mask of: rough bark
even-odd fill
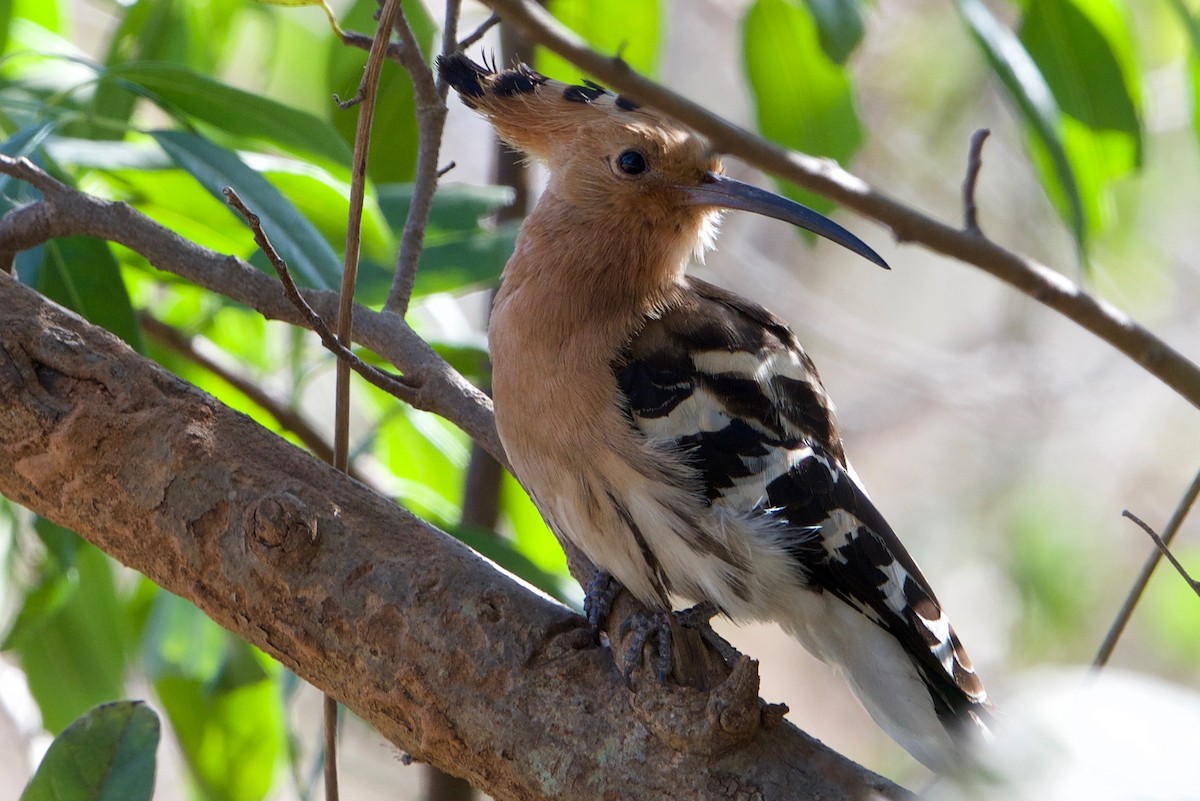
[[[631,693],[621,684],[608,653],[593,645],[581,619],[505,575],[444,534],[137,355],[118,339],[66,312],[6,275],[0,275],[0,492],[78,533],[164,587],[197,603],[204,611],[361,715],[401,750],[467,779],[499,799],[821,799],[906,798],[909,794],[829,750],[784,722],[757,699],[757,667],[746,658],[713,693],[648,684]]]

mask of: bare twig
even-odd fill
[[[437,184],[438,159],[446,113],[445,90],[439,88],[429,65],[425,60],[411,27],[401,12],[395,26],[402,45],[401,62],[413,81],[419,141],[412,199],[401,240],[401,245],[392,286],[384,310],[402,318],[406,315],[411,296],[428,218]]]
[[[899,242],[914,242],[983,270],[1062,314],[1116,348],[1200,409],[1200,368],[1112,305],[1091,295],[1058,272],[1026,256],[1008,250],[982,236],[947,225],[881,193],[830,161],[791,151],[755,135],[633,71],[625,61],[595,52],[531,0],[484,0],[507,23],[513,24],[532,42],[542,45],[634,100],[659,109],[704,134],[718,150],[831,199],[890,227]]]
[[[356,125],[345,251],[336,324],[338,341],[344,351],[349,352],[352,342],[354,299],[361,244],[361,225],[366,184],[369,148],[379,81],[389,40],[400,10],[400,0],[386,0],[380,12],[378,29],[368,56],[364,74],[353,101],[338,104],[344,111],[355,102],[359,102],[359,112]],[[349,361],[338,359],[336,368],[333,466],[348,473],[349,457],[350,377]],[[326,801],[339,801],[337,757],[338,733],[338,703],[332,696],[326,694],[323,703],[323,729],[325,753],[324,772]]]
[[[990,133],[989,129],[983,128],[975,131],[970,138],[967,168],[962,190],[964,214],[964,230],[977,234],[981,234],[977,217],[976,190],[978,179],[982,165],[982,149]]]
[[[374,42],[374,38],[361,33],[350,31],[343,34],[342,39],[343,43],[349,46],[368,51],[372,48]],[[401,65],[402,61],[403,46],[398,43],[390,43],[387,48],[386,54],[387,59]]]
[[[1148,558],[1109,630],[1093,661],[1093,668],[1101,668],[1107,663],[1130,619],[1133,612],[1161,559],[1162,554],[1157,550]],[[1197,473],[1190,486],[1177,506],[1163,532],[1162,541],[1169,546],[1200,493],[1200,472]]]
[[[406,399],[417,385],[406,377],[387,372],[368,364],[341,343],[318,313],[307,302],[298,290],[285,263],[275,250],[263,230],[258,216],[248,209],[234,190],[226,186],[224,192],[230,203],[244,218],[253,231],[255,240],[275,269],[283,285],[286,295],[307,321],[310,328],[318,334],[324,346],[342,360],[348,362],[351,368],[371,384],[401,399]]]
[[[1135,523],[1150,537],[1158,549],[1159,553],[1167,559],[1195,593],[1200,597],[1200,583],[1193,579],[1189,573],[1172,553],[1167,544],[1150,526],[1128,510],[1123,510],[1122,515]]]
[[[498,14],[493,13],[474,31],[466,37],[457,43],[457,50],[465,50],[481,40],[486,33],[493,27],[499,23],[501,18]]]

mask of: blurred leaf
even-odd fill
[[[1179,18],[1186,33],[1189,49],[1188,60],[1192,94],[1192,124],[1195,135],[1200,139],[1200,20],[1193,14],[1182,0],[1170,0],[1170,4]]]
[[[144,668],[148,678],[154,683],[165,677],[183,677],[205,684],[215,681],[224,658],[227,638],[227,633],[189,601],[167,591],[161,591],[153,598],[143,637],[142,647]]]
[[[345,178],[335,176],[328,171],[294,159],[244,153],[243,158],[249,166],[275,185],[339,252],[344,252],[350,201],[350,185],[348,171]],[[361,225],[362,258],[387,262],[396,250],[396,241],[373,192],[368,191],[364,200]]]
[[[809,11],[817,24],[821,46],[827,56],[833,61],[844,65],[851,54],[861,41],[864,33],[864,27],[860,12],[861,0],[804,0]]]
[[[517,226],[504,226],[491,231],[480,226],[480,219],[513,202],[513,189],[506,187],[451,184],[439,189],[435,195],[427,227],[425,241],[413,296],[442,292],[452,292],[496,281],[513,249]],[[379,204],[386,218],[395,230],[402,230],[411,200],[412,185],[393,185],[379,187]],[[368,297],[370,278],[363,276],[364,297]],[[390,281],[390,270],[383,277]]]
[[[459,342],[448,342],[433,340],[429,344],[448,364],[469,381],[477,386],[490,385],[490,362],[485,343],[476,345]]]
[[[1122,10],[1114,0],[1042,0],[1029,4],[1021,24],[1020,39],[1042,73],[1066,119],[1062,120],[1063,141],[1077,184],[1088,231],[1102,231],[1110,217],[1108,188],[1112,181],[1127,175],[1141,166],[1143,145],[1137,90],[1139,79],[1135,62],[1132,39]],[[1064,204],[1060,193],[1052,195],[1064,216],[1070,214],[1070,203]],[[1054,170],[1043,170],[1043,183],[1053,182]]]
[[[340,284],[340,261],[330,246],[310,222],[301,215],[276,188],[247,166],[237,155],[193,134],[169,131],[154,131],[150,134],[178,165],[189,172],[213,197],[224,200],[222,190],[226,185],[234,188],[250,210],[260,217],[265,232],[279,254],[286,262],[298,285],[324,289],[336,289]]]
[[[1153,582],[1148,587],[1144,601],[1150,632],[1155,641],[1156,653],[1166,655],[1182,668],[1191,671],[1200,660],[1200,598],[1164,559]],[[1200,549],[1174,546],[1171,550],[1193,577],[1200,574]]]
[[[453,183],[439,186],[434,196],[427,228],[427,237],[435,236],[444,231],[464,231],[479,228],[480,219],[512,203],[515,197],[515,191],[509,187],[488,185],[482,186]],[[413,188],[412,184],[390,184],[377,187],[379,205],[393,230],[402,231],[410,207]]]
[[[142,644],[148,678],[152,681],[195,780],[207,798],[222,801],[258,801],[269,791],[283,744],[283,713],[281,696],[253,648],[212,621],[191,602],[163,590],[154,597]]]
[[[30,21],[47,30],[57,34],[64,35],[68,33],[65,21],[66,16],[62,12],[65,0],[11,0],[13,17]]]
[[[956,0],[958,7],[996,75],[1016,105],[1029,128],[1035,144],[1034,152],[1046,167],[1042,171],[1044,188],[1060,210],[1069,226],[1081,252],[1086,238],[1086,217],[1082,198],[1060,124],[1060,111],[1051,90],[1036,64],[1019,40],[992,15],[982,0]]]
[[[38,628],[36,637],[24,637],[14,650],[26,675],[31,692],[38,704],[45,727],[52,732],[60,731],[83,712],[99,703],[119,698],[124,693],[125,635],[111,564],[101,551],[82,542],[77,555],[78,586],[55,615]]]
[[[259,142],[267,142],[294,153],[326,159],[348,167],[352,150],[330,124],[306,112],[283,105],[265,97],[228,86],[176,64],[139,62],[108,68],[101,83],[114,83],[151,100],[172,114],[183,114],[236,136]]]
[[[501,489],[502,508],[513,531],[513,536],[519,551],[541,569],[555,575],[569,576],[566,559],[562,548],[523,488],[510,473],[505,472]]]
[[[743,48],[747,73],[754,98],[759,131],[766,137],[792,149],[845,162],[861,147],[863,134],[854,104],[849,74],[826,56],[819,43],[817,26],[809,12],[792,0],[756,0],[743,22]],[[785,194],[820,211],[828,211],[833,205],[831,201],[784,182],[781,186]]]
[[[492,284],[498,281],[504,266],[513,251],[520,224],[514,223],[502,226],[494,231],[480,231],[458,237],[449,237],[423,247],[420,264],[413,290],[414,297],[439,292],[456,292],[483,284]]]
[[[284,715],[280,693],[274,682],[265,679],[248,683],[234,682],[227,688],[218,684],[208,686],[195,679],[168,676],[155,681],[155,689],[175,733],[186,762],[204,797],[213,801],[259,801],[271,790],[279,761],[284,752]]]
[[[636,3],[625,0],[548,0],[547,10],[565,26],[580,36],[591,47],[606,55],[619,56],[638,72],[653,76],[657,69],[662,37],[663,20],[660,0],[640,0]],[[537,70],[553,78],[571,83],[576,82],[583,77],[578,68],[546,49],[538,46],[535,51],[534,64]]]
[[[79,314],[89,321],[117,335],[138,352],[143,352],[141,332],[122,279],[120,269],[107,242],[92,237],[57,237],[45,243],[43,260],[35,287],[48,297]]]
[[[21,797],[21,801],[149,801],[153,794],[156,765],[156,751],[160,737],[160,725],[157,715],[141,701],[120,701],[95,707],[70,725],[54,740]]]
[[[571,594],[563,586],[570,581],[570,577],[544,570],[538,566],[518,549],[515,543],[492,532],[459,526],[450,530],[454,537],[507,571],[567,605],[572,602]]]
[[[369,177],[377,184],[412,181],[415,174],[418,134],[411,80],[402,69],[385,69],[381,75],[378,94],[381,99],[376,108],[368,164]],[[327,83],[330,91],[343,98],[353,97],[361,80],[367,53],[344,45],[341,41],[330,38],[328,42],[329,63]],[[422,3],[407,3],[403,10],[426,59],[431,59],[436,27]],[[372,18],[379,7],[374,0],[357,0],[343,17],[343,26],[348,30],[360,30],[373,34],[379,24]],[[357,122],[358,106],[349,110],[334,112],[333,124],[346,142],[353,144]]]
[[[38,123],[22,128],[0,144],[0,153],[15,158],[29,157],[49,136],[53,130],[53,123]],[[0,174],[0,216],[17,207],[40,200],[42,196],[40,192],[23,181],[19,181],[6,174]]]
[[[6,53],[9,29],[12,20],[13,8],[13,0],[0,0],[0,54]]]

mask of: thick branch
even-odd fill
[[[819,159],[789,150],[761,138],[636,73],[621,58],[605,56],[590,49],[531,0],[483,0],[507,22],[517,27],[529,40],[542,45],[636,101],[658,108],[707,136],[719,151],[738,157],[763,170],[832,199],[890,227],[899,241],[918,243],[947,256],[974,265],[1055,310],[1116,348],[1192,403],[1200,408],[1200,368],[1112,305],[1089,294],[1061,274],[1032,259],[1006,249],[971,230],[953,228],[883,194],[829,160]]]
[[[649,686],[632,695],[623,688],[607,654],[592,645],[580,618],[511,581],[460,544],[132,352],[122,341],[56,306],[7,276],[0,276],[0,493],[81,534],[162,586],[195,602],[209,615],[356,711],[402,750],[470,780],[499,799],[692,799],[909,798],[908,794],[821,746],[788,724],[763,725],[753,664],[744,659],[727,684],[710,694]]]

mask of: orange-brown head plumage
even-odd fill
[[[468,105],[486,116],[506,143],[548,164],[554,195],[592,218],[634,219],[667,235],[682,234],[703,241],[714,210],[691,203],[682,187],[698,185],[722,168],[718,157],[703,137],[654,110],[638,105],[591,82],[575,86],[548,78],[523,65],[500,71],[489,70],[460,53],[439,59],[440,72]],[[692,241],[689,250],[702,242]]]

